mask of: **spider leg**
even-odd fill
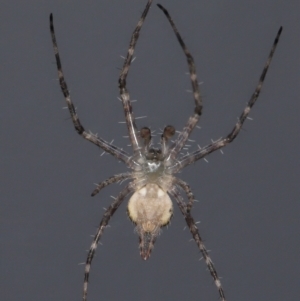
[[[132,177],[132,174],[130,173],[123,173],[121,174],[115,175],[99,183],[92,193],[91,196],[94,196],[100,192],[100,190],[109,185],[115,183]]]
[[[192,87],[194,96],[195,104],[194,114],[189,118],[187,123],[175,142],[170,151],[170,155],[169,159],[173,160],[184,146],[186,142],[192,131],[198,122],[199,118],[202,113],[202,98],[200,92],[196,73],[196,69],[193,57],[192,56],[187,48],[176,27],[171,17],[166,9],[162,5],[158,4],[157,5],[164,13],[172,27],[174,32],[181,47],[184,52],[187,59]]]
[[[280,27],[273,44],[267,60],[255,90],[247,104],[247,105],[241,114],[238,120],[233,129],[226,137],[212,143],[188,155],[182,157],[175,165],[171,167],[173,173],[177,172],[186,166],[198,160],[219,149],[220,149],[233,141],[239,133],[241,129],[243,124],[247,117],[251,109],[255,103],[259,95],[261,90],[269,67],[277,45],[282,31],[282,27]]]
[[[87,258],[85,268],[84,282],[83,289],[83,301],[87,301],[87,289],[90,271],[91,263],[97,247],[99,241],[110,219],[121,204],[124,199],[127,195],[133,191],[133,186],[130,182],[119,194],[115,200],[109,207],[104,214],[104,215],[101,221],[98,229],[94,237],[93,243],[91,245]]]
[[[133,148],[134,154],[139,157],[142,157],[142,155],[138,133],[136,124],[132,109],[129,93],[126,87],[126,80],[130,66],[132,61],[133,55],[135,48],[139,35],[140,30],[144,22],[148,12],[153,0],[148,0],[148,2],[136,27],[132,35],[129,46],[126,59],[125,60],[119,78],[119,86],[121,98],[125,115],[126,122],[128,130],[131,143]]]
[[[175,186],[173,186],[169,192],[176,200],[177,203],[184,217],[192,235],[205,261],[209,271],[214,280],[216,286],[219,292],[220,297],[221,301],[226,301],[224,292],[219,278],[216,270],[212,261],[204,244],[194,220],[190,213],[190,212],[187,211],[187,207],[182,197],[179,192]]]
[[[55,34],[53,22],[53,16],[54,15],[50,14],[50,29],[57,67],[59,80],[61,89],[64,95],[75,129],[82,137],[93,143],[105,151],[109,153],[118,159],[129,165],[129,155],[124,151],[120,149],[115,146],[91,133],[86,132],[84,128],[81,124],[75,108],[72,102],[70,95],[64,76],[63,72],[60,58],[57,44]]]
[[[186,206],[186,210],[188,214],[192,208],[194,201],[195,200],[194,195],[191,190],[189,184],[179,178],[175,178],[174,176],[174,184],[175,184],[181,187],[186,194],[189,200]]]

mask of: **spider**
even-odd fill
[[[139,245],[141,258],[147,261],[161,228],[169,223],[172,216],[173,208],[171,197],[175,200],[200,251],[217,288],[221,300],[225,301],[225,294],[216,270],[200,235],[195,222],[191,214],[191,210],[194,202],[194,196],[188,184],[174,175],[188,165],[201,159],[213,152],[224,147],[235,139],[241,129],[243,124],[260,93],[263,83],[282,31],[282,27],[280,27],[255,90],[232,130],[228,135],[212,143],[189,154],[180,156],[180,152],[185,145],[191,133],[197,124],[202,112],[202,98],[199,89],[194,61],[192,56],[188,50],[167,10],[162,5],[156,4],[163,12],[168,20],[185,55],[187,60],[195,104],[195,108],[187,123],[173,143],[170,138],[176,133],[174,127],[169,125],[164,128],[160,141],[161,147],[157,148],[152,147],[151,138],[151,131],[148,127],[144,127],[139,130],[136,125],[129,94],[125,84],[141,28],[151,6],[153,0],[148,0],[145,8],[131,37],[126,59],[125,60],[119,78],[119,89],[130,140],[133,150],[131,155],[94,134],[85,130],[80,121],[72,101],[64,77],[54,30],[53,15],[50,15],[50,28],[57,67],[60,86],[63,93],[76,131],[83,137],[124,163],[131,171],[115,175],[99,183],[91,196],[95,196],[102,189],[108,185],[128,179],[132,179],[118,195],[105,212],[90,247],[86,261],[85,268],[83,291],[83,301],[87,300],[87,289],[91,264],[94,255],[99,241],[110,219],[126,197],[131,194],[127,209],[129,217],[136,225],[136,231],[139,236]],[[182,190],[187,196],[186,202],[181,195]]]

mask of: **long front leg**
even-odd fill
[[[133,112],[129,93],[126,87],[126,81],[128,73],[132,60],[135,48],[139,35],[139,33],[144,22],[148,12],[153,0],[149,0],[136,27],[132,35],[126,58],[122,69],[119,78],[119,86],[121,98],[125,115],[126,122],[128,130],[129,136],[133,149],[135,157],[142,157],[142,151],[141,142],[139,138],[138,132]]]
[[[50,14],[50,29],[52,40],[56,61],[60,86],[65,98],[71,117],[73,123],[76,131],[80,135],[84,138],[93,143],[102,149],[128,165],[130,164],[129,161],[130,159],[128,154],[124,151],[120,149],[115,146],[91,133],[86,132],[80,121],[75,108],[72,102],[70,95],[64,76],[63,72],[60,58],[57,44],[55,34],[53,22],[53,16],[54,15]]]
[[[223,147],[230,143],[236,138],[240,131],[244,122],[249,114],[251,109],[255,103],[260,93],[269,67],[275,51],[277,45],[282,31],[282,27],[280,27],[275,39],[269,55],[266,63],[263,70],[258,83],[254,92],[247,104],[247,105],[240,116],[232,131],[228,134],[226,138],[221,139],[208,145],[203,148],[183,157],[171,168],[173,173],[175,173],[179,171],[186,166],[194,162]]]
[[[168,159],[172,161],[176,158],[181,149],[182,149],[191,133],[197,124],[201,114],[202,114],[202,98],[200,93],[199,86],[196,73],[196,69],[193,57],[187,48],[180,34],[167,10],[161,5],[157,4],[159,8],[163,11],[169,22],[170,23],[179,43],[186,57],[188,65],[192,87],[195,103],[195,107],[193,115],[189,118],[182,132],[180,133],[173,146],[171,147],[169,157]]]

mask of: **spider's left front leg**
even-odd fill
[[[56,62],[59,80],[61,90],[65,98],[74,127],[78,134],[82,136],[82,137],[96,145],[105,151],[109,153],[126,164],[130,166],[131,164],[129,155],[124,151],[115,146],[94,134],[87,132],[84,128],[80,121],[74,105],[71,98],[66,81],[64,76],[60,57],[54,29],[53,16],[54,15],[50,14],[50,29],[53,47],[55,55]]]
[[[139,33],[147,15],[150,8],[153,0],[148,0],[148,2],[136,27],[132,35],[126,58],[119,77],[119,86],[121,98],[125,115],[126,122],[128,130],[130,140],[134,151],[134,155],[138,157],[142,157],[142,152],[141,143],[134,117],[129,93],[126,86],[126,81],[130,65],[132,61],[135,48],[139,35]]]
[[[187,211],[187,207],[183,199],[178,190],[174,185],[169,191],[170,194],[175,198],[180,210],[184,217],[191,233],[205,261],[209,271],[214,280],[214,282],[219,292],[220,297],[222,301],[226,301],[224,291],[221,284],[219,277],[212,261],[200,235],[198,229],[194,220],[189,211]]]

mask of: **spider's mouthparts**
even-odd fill
[[[150,257],[152,249],[153,249],[157,234],[156,236],[155,233],[151,232],[142,232],[144,233],[140,233],[140,254],[143,260],[147,260]]]

